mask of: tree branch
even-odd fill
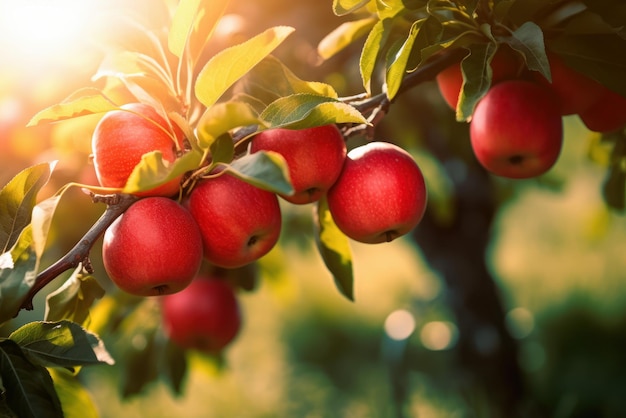
[[[94,202],[104,202],[108,205],[105,211],[92,227],[88,230],[79,242],[63,257],[38,274],[33,285],[26,296],[16,315],[23,309],[29,310],[33,309],[33,297],[48,284],[65,271],[78,267],[81,263],[85,266],[87,270],[91,270],[89,259],[89,254],[91,249],[97,240],[112,223],[134,203],[140,198],[127,194],[104,195],[93,195]]]
[[[456,48],[436,55],[418,69],[406,75],[394,99],[390,100],[385,92],[363,99],[361,95],[342,99],[345,102],[351,105],[364,115],[368,117],[368,121],[372,126],[355,127],[351,126],[344,129],[344,135],[349,136],[364,130],[371,132],[379,121],[383,119],[384,116],[395,99],[420,84],[433,79],[443,70],[449,66],[461,60],[467,53],[466,49]]]

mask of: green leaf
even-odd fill
[[[197,129],[199,144],[202,149],[208,149],[218,137],[236,128],[249,125],[263,124],[255,109],[246,102],[232,100],[227,102],[218,103],[207,109],[198,122]]]
[[[122,192],[132,194],[139,192],[149,190],[162,185],[177,178],[186,172],[198,168],[202,159],[202,155],[199,151],[191,150],[180,157],[176,159],[174,163],[170,163],[162,158],[162,153],[159,151],[155,151],[144,154],[141,160],[134,169],[128,179]]]
[[[602,186],[602,194],[605,201],[609,207],[621,212],[626,211],[626,170],[624,167],[623,162],[626,157],[626,143],[624,135],[618,133],[611,135],[605,135],[602,139],[609,140],[614,143],[610,158],[611,164],[608,168],[606,177]]]
[[[616,35],[588,34],[590,35],[569,35],[546,40],[550,50],[557,51],[567,64],[576,70],[592,78],[621,95],[626,96],[626,84],[623,77],[626,72],[626,54],[615,52],[626,50],[626,40]]]
[[[626,20],[626,4],[621,0],[583,0],[583,3],[594,13],[602,17],[601,21],[608,22],[616,28],[620,28],[623,30],[624,23]]]
[[[328,59],[367,34],[373,27],[378,19],[371,17],[367,18],[361,19],[355,21],[345,22],[332,31],[321,40],[317,48],[318,54],[324,59]]]
[[[432,56],[438,53],[443,49],[452,47],[455,42],[454,37],[452,40],[444,38],[444,34],[445,28],[441,21],[434,16],[430,15],[424,19],[420,19],[421,23],[413,44],[414,53],[409,56],[409,62],[406,66],[412,71],[416,69],[422,64],[426,62]]]
[[[279,153],[268,151],[259,151],[239,158],[225,168],[225,171],[240,179],[257,187],[277,193],[285,195],[289,195],[293,194],[293,187],[290,180],[288,168],[284,158]]]
[[[498,21],[502,22],[508,17],[509,11],[514,4],[518,0],[500,0],[495,2],[493,9],[494,16]]]
[[[332,4],[333,12],[338,16],[340,16],[355,12],[356,11],[367,4],[371,0],[333,0],[333,6]]]
[[[361,52],[359,66],[364,88],[369,96],[371,93],[371,82],[372,78],[379,54],[385,44],[386,44],[392,25],[391,19],[385,19],[377,22],[369,33]]]
[[[133,300],[130,306],[122,300],[120,306],[125,311],[120,323],[113,333],[115,344],[114,350],[120,354],[118,367],[123,373],[120,389],[122,397],[127,398],[140,393],[148,384],[157,380],[159,367],[159,357],[156,339],[157,331],[161,324],[161,317],[159,300],[152,298],[139,298]],[[118,295],[125,299],[128,295]]]
[[[234,145],[232,137],[228,134],[224,134],[217,138],[211,145],[211,159],[213,163],[227,163],[231,162],[234,156]]]
[[[202,69],[198,75],[194,88],[196,97],[204,106],[209,107],[216,103],[219,98],[238,80],[283,42],[294,30],[292,27],[279,26],[271,28],[243,43],[223,50],[211,58]]]
[[[620,167],[613,165],[608,170],[607,176],[602,186],[602,194],[605,201],[608,206],[618,211],[623,212],[626,208],[626,173]]]
[[[10,340],[0,341],[0,381],[3,391],[3,396],[12,412],[21,418],[63,417],[62,407],[48,371],[43,367],[31,363],[17,344]]]
[[[461,64],[464,80],[457,108],[456,120],[460,121],[465,121],[472,115],[475,107],[478,102],[487,92],[491,84],[492,71],[490,62],[496,52],[497,46],[495,43],[488,43],[471,45],[471,53],[462,60]]]
[[[525,57],[527,67],[531,70],[540,72],[547,80],[551,81],[551,76],[550,67],[546,53],[542,29],[536,24],[532,22],[526,22],[512,33],[510,37],[501,38],[501,41],[507,43],[510,47],[519,52]]]
[[[68,320],[87,327],[89,320],[89,309],[95,300],[103,297],[105,293],[104,289],[100,285],[94,277],[82,274],[82,265],[74,271],[62,286],[47,295],[46,300],[46,307],[44,315],[44,319],[51,322],[55,321]]]
[[[51,106],[39,112],[28,122],[27,126],[34,126],[39,124],[69,119],[91,114],[102,113],[113,110],[119,109],[119,107],[103,94],[100,90],[93,88],[84,88],[77,91],[60,103]]]
[[[281,98],[273,102],[261,113],[260,117],[271,127],[288,127],[294,129],[298,129],[335,123],[367,123],[367,121],[360,112],[353,107],[336,99],[329,97],[310,94],[295,94],[290,96]]]
[[[110,356],[99,337],[83,328],[79,325],[69,321],[63,320],[56,322],[31,322],[19,328],[9,335],[9,339],[18,344],[32,363],[46,367],[58,367],[71,368],[79,366],[101,364],[114,364],[114,360]]]
[[[158,341],[158,353],[160,356],[158,363],[160,367],[160,377],[170,388],[175,395],[183,395],[183,384],[188,372],[187,351],[180,347],[167,338],[163,338]]]
[[[391,101],[398,92],[407,69],[407,64],[412,51],[414,43],[421,26],[424,21],[422,20],[418,20],[413,23],[408,36],[399,49],[394,55],[392,60],[388,66],[386,76],[387,92],[387,96]]]
[[[81,383],[78,377],[62,369],[50,369],[49,372],[53,380],[55,390],[60,400],[65,418],[100,418],[99,412],[90,394]]]
[[[33,237],[31,224],[23,229],[22,233],[10,252],[6,252],[0,256],[0,323],[3,323],[13,318],[17,313],[25,297],[34,283],[39,264],[39,260],[33,248]]]
[[[121,383],[121,394],[124,399],[140,394],[147,385],[157,380],[158,376],[158,353],[155,344],[155,329],[150,329],[142,328],[129,337],[133,338],[137,341],[141,341],[141,345],[136,347],[129,347],[124,353],[123,379]]]
[[[58,194],[41,202],[33,208],[32,213],[31,223],[24,228],[17,241],[11,250],[0,255],[0,323],[3,323],[16,315],[29,291],[34,284],[38,270],[40,261],[44,251],[47,236],[54,212],[62,195]]]
[[[28,168],[22,171],[0,190],[0,254],[8,251],[15,243],[23,228],[30,223],[33,209],[35,206],[38,193],[49,180],[51,174],[57,162],[39,164]]]
[[[353,275],[352,256],[348,238],[342,233],[336,225],[329,210],[326,198],[322,198],[318,203],[316,213],[316,242],[321,256],[326,266],[333,276],[336,285],[338,289],[344,296],[350,300],[354,300],[353,285]]]

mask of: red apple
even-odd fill
[[[255,136],[252,141],[250,151],[254,153],[260,150],[277,152],[285,158],[294,190],[294,194],[280,196],[293,204],[304,204],[316,201],[327,192],[337,179],[342,168],[347,152],[344,138],[335,124],[298,130],[294,130],[277,128],[264,131]]]
[[[162,318],[164,330],[167,336],[179,346],[186,349],[193,349],[216,354],[233,341],[239,332],[241,325],[241,315],[239,303],[234,290],[227,282],[218,278],[206,277],[196,277],[189,286],[180,292],[162,297]]]
[[[594,102],[598,100],[604,89],[602,85],[589,77],[567,66],[560,56],[549,51],[547,54],[549,61],[552,80],[551,84],[541,75],[536,73],[535,79],[550,86],[554,91],[558,100],[560,101],[562,115],[578,114],[588,109]]]
[[[436,81],[441,94],[445,101],[451,109],[456,110],[457,104],[463,83],[463,76],[460,62],[451,65],[436,75]],[[492,71],[492,85],[504,80],[517,78],[520,71],[520,63],[514,51],[507,47],[501,47],[494,56],[490,64]]]
[[[328,205],[334,220],[340,230],[350,238],[365,243],[375,243],[388,242],[412,230],[420,221],[424,213],[427,200],[427,193],[424,179],[421,170],[409,153],[394,144],[382,142],[374,142],[355,148],[348,153],[342,172],[334,186],[328,192]]]
[[[561,111],[560,105],[552,91],[539,84],[521,80],[502,82],[493,87],[478,104],[470,122],[470,139],[475,154],[479,162],[488,170],[497,175],[517,179],[534,177],[544,173],[552,167],[557,160],[561,150],[563,134]]]
[[[137,103],[133,103],[122,106],[122,110],[117,110],[106,113],[96,126],[92,138],[93,161],[100,185],[104,187],[119,188],[124,187],[135,166],[140,162],[143,155],[153,151],[160,151],[165,161],[174,162],[177,156],[177,147],[182,148],[182,133],[176,126],[168,124],[158,113],[155,109],[145,104]],[[154,189],[136,194],[142,196],[172,196],[178,192],[180,179],[176,179]]]
[[[602,92],[599,98],[587,109],[579,114],[580,118],[588,129],[595,132],[599,132],[603,133],[615,131],[626,126],[626,97],[620,95],[602,86]]]
[[[202,239],[197,225],[189,212],[174,200],[162,197],[149,197],[137,201],[106,230],[103,241],[102,256],[105,269],[113,282],[121,289],[128,293],[141,296],[150,296],[178,292],[187,286],[196,274],[202,262]]]
[[[240,267],[256,260],[271,250],[279,238],[281,227],[281,212],[277,196],[273,193],[256,187],[223,171],[219,176],[203,180],[191,192],[188,202],[188,208],[199,226],[204,246],[204,255],[207,260],[216,266],[228,268]]]

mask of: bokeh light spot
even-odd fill
[[[415,319],[409,311],[405,310],[396,310],[389,315],[386,319],[384,327],[386,333],[391,339],[399,341],[408,339],[415,329],[416,324]]]
[[[452,347],[456,344],[458,337],[458,329],[453,323],[445,321],[433,321],[425,324],[422,328],[420,334],[421,341],[425,348],[435,351],[438,351],[448,349]]]

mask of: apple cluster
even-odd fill
[[[197,277],[204,261],[216,267],[230,269],[247,265],[268,253],[279,240],[282,222],[280,198],[293,205],[310,204],[326,197],[329,210],[338,228],[348,237],[364,243],[387,242],[407,233],[419,223],[425,211],[427,195],[423,174],[410,154],[396,145],[385,142],[372,142],[347,151],[345,139],[335,124],[297,130],[277,128],[261,131],[250,140],[249,153],[271,151],[284,157],[293,190],[292,194],[284,195],[256,187],[224,170],[217,170],[203,176],[190,189],[180,193],[182,176],[156,188],[138,193],[140,198],[105,230],[102,252],[103,264],[111,280],[124,292],[141,296],[162,296],[165,329],[172,340],[185,347],[214,351],[222,348],[235,337],[241,322],[235,290],[218,279]],[[151,106],[135,103],[105,114],[94,130],[92,141],[93,159],[99,184],[104,187],[122,188],[144,154],[159,150],[165,161],[174,162],[184,148],[184,134],[170,121],[166,121]],[[193,323],[184,317],[197,318]]]
[[[478,102],[470,120],[470,141],[477,160],[490,172],[503,177],[518,179],[535,177],[548,171],[557,161],[561,150],[563,139],[562,116],[577,114],[589,130],[602,133],[614,131],[626,126],[626,99],[598,82],[566,65],[560,56],[550,51],[547,55],[551,74],[551,82],[538,73],[527,70],[517,54],[507,47],[500,47],[491,62],[492,78],[491,87],[482,99]],[[456,63],[437,74],[437,83],[444,100],[452,109],[456,109],[463,83],[463,76],[460,63]]]

